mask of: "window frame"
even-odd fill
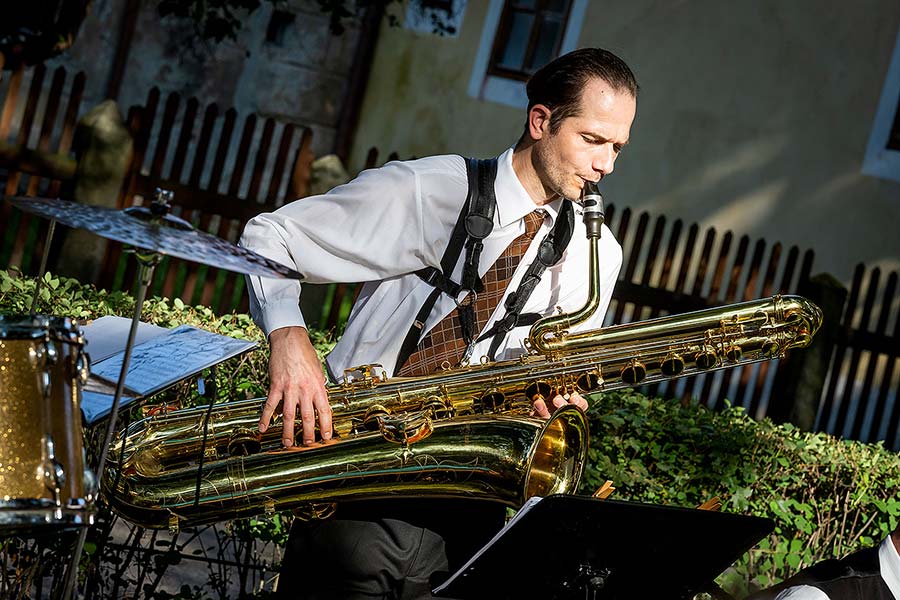
[[[484,21],[478,50],[474,61],[468,89],[468,97],[523,109],[527,107],[527,98],[524,80],[506,78],[488,73],[488,68],[502,13],[506,0],[491,0]],[[562,55],[577,48],[589,0],[571,0],[561,44],[556,55]]]
[[[512,18],[515,7],[512,6],[515,0],[504,0],[503,10],[493,43],[488,67],[487,74],[516,80],[527,81],[531,74],[525,72],[506,68],[499,65],[500,56],[505,48],[501,46],[501,41],[507,41],[512,25]],[[532,12],[535,16],[535,21],[532,25],[528,42],[525,53],[525,60],[526,64],[532,57],[538,42],[540,29],[543,24],[545,9],[540,7],[546,4],[547,0],[536,0],[537,6]],[[552,56],[559,56],[571,13],[574,0],[566,0],[565,10],[562,15],[562,33],[552,52]]]
[[[900,181],[900,150],[894,149],[888,147],[890,136],[896,120],[900,118],[900,30],[897,36],[891,59],[882,89],[882,92],[870,134],[862,169],[863,174],[896,181]]]

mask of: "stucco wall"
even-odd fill
[[[642,87],[631,143],[618,162],[616,173],[604,183],[607,200],[617,204],[783,243],[816,249],[815,267],[848,282],[856,262],[900,269],[900,184],[862,175],[860,170],[880,93],[900,24],[900,4],[891,0],[868,0],[856,3],[767,1],[763,2],[657,2],[646,0],[627,3],[589,3],[579,45],[598,45],[615,51],[632,66]],[[398,152],[401,157],[451,152],[487,155],[501,151],[519,136],[524,118],[522,111],[468,97],[466,92],[488,2],[469,1],[459,38],[443,38],[383,27],[350,166],[359,168],[369,147]]]
[[[244,19],[235,40],[226,39],[219,44],[198,39],[191,22],[170,17],[159,19],[156,2],[141,3],[118,98],[123,114],[130,106],[144,104],[150,89],[155,86],[162,91],[163,99],[171,92],[179,92],[183,98],[196,97],[204,104],[216,102],[222,110],[234,107],[242,117],[252,113],[309,127],[313,130],[313,150],[318,154],[331,152],[359,33],[358,27],[350,25],[342,36],[333,36],[328,29],[328,18],[320,9],[316,0],[288,0],[279,7],[294,13],[294,21],[287,27],[282,45],[272,44],[265,41],[266,29],[273,11],[273,4],[266,2]],[[84,70],[87,76],[84,105],[87,109],[104,99],[119,38],[125,3],[118,0],[96,0],[71,50],[47,64],[52,68],[59,64],[74,72]]]

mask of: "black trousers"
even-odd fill
[[[504,525],[505,508],[481,502],[415,499],[340,504],[334,517],[322,521],[296,522],[292,527],[279,578],[277,598],[293,600],[422,600],[432,598],[431,589],[461,566]]]

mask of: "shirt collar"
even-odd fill
[[[498,157],[498,173],[495,182],[495,192],[497,200],[497,218],[500,226],[505,227],[520,220],[529,213],[541,208],[545,210],[554,223],[564,200],[559,198],[541,207],[536,205],[520,181],[512,166],[512,157],[514,148],[510,148]]]
[[[900,555],[894,545],[890,535],[882,542],[879,548],[879,562],[881,575],[894,597],[900,599]]]

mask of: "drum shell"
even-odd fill
[[[82,337],[70,319],[55,317],[16,317],[0,316],[0,509],[55,507],[84,507],[86,503],[85,472],[80,406],[82,379],[87,369]],[[55,471],[63,473],[58,506],[52,476],[45,475],[51,463],[45,438],[48,434],[51,441]]]

